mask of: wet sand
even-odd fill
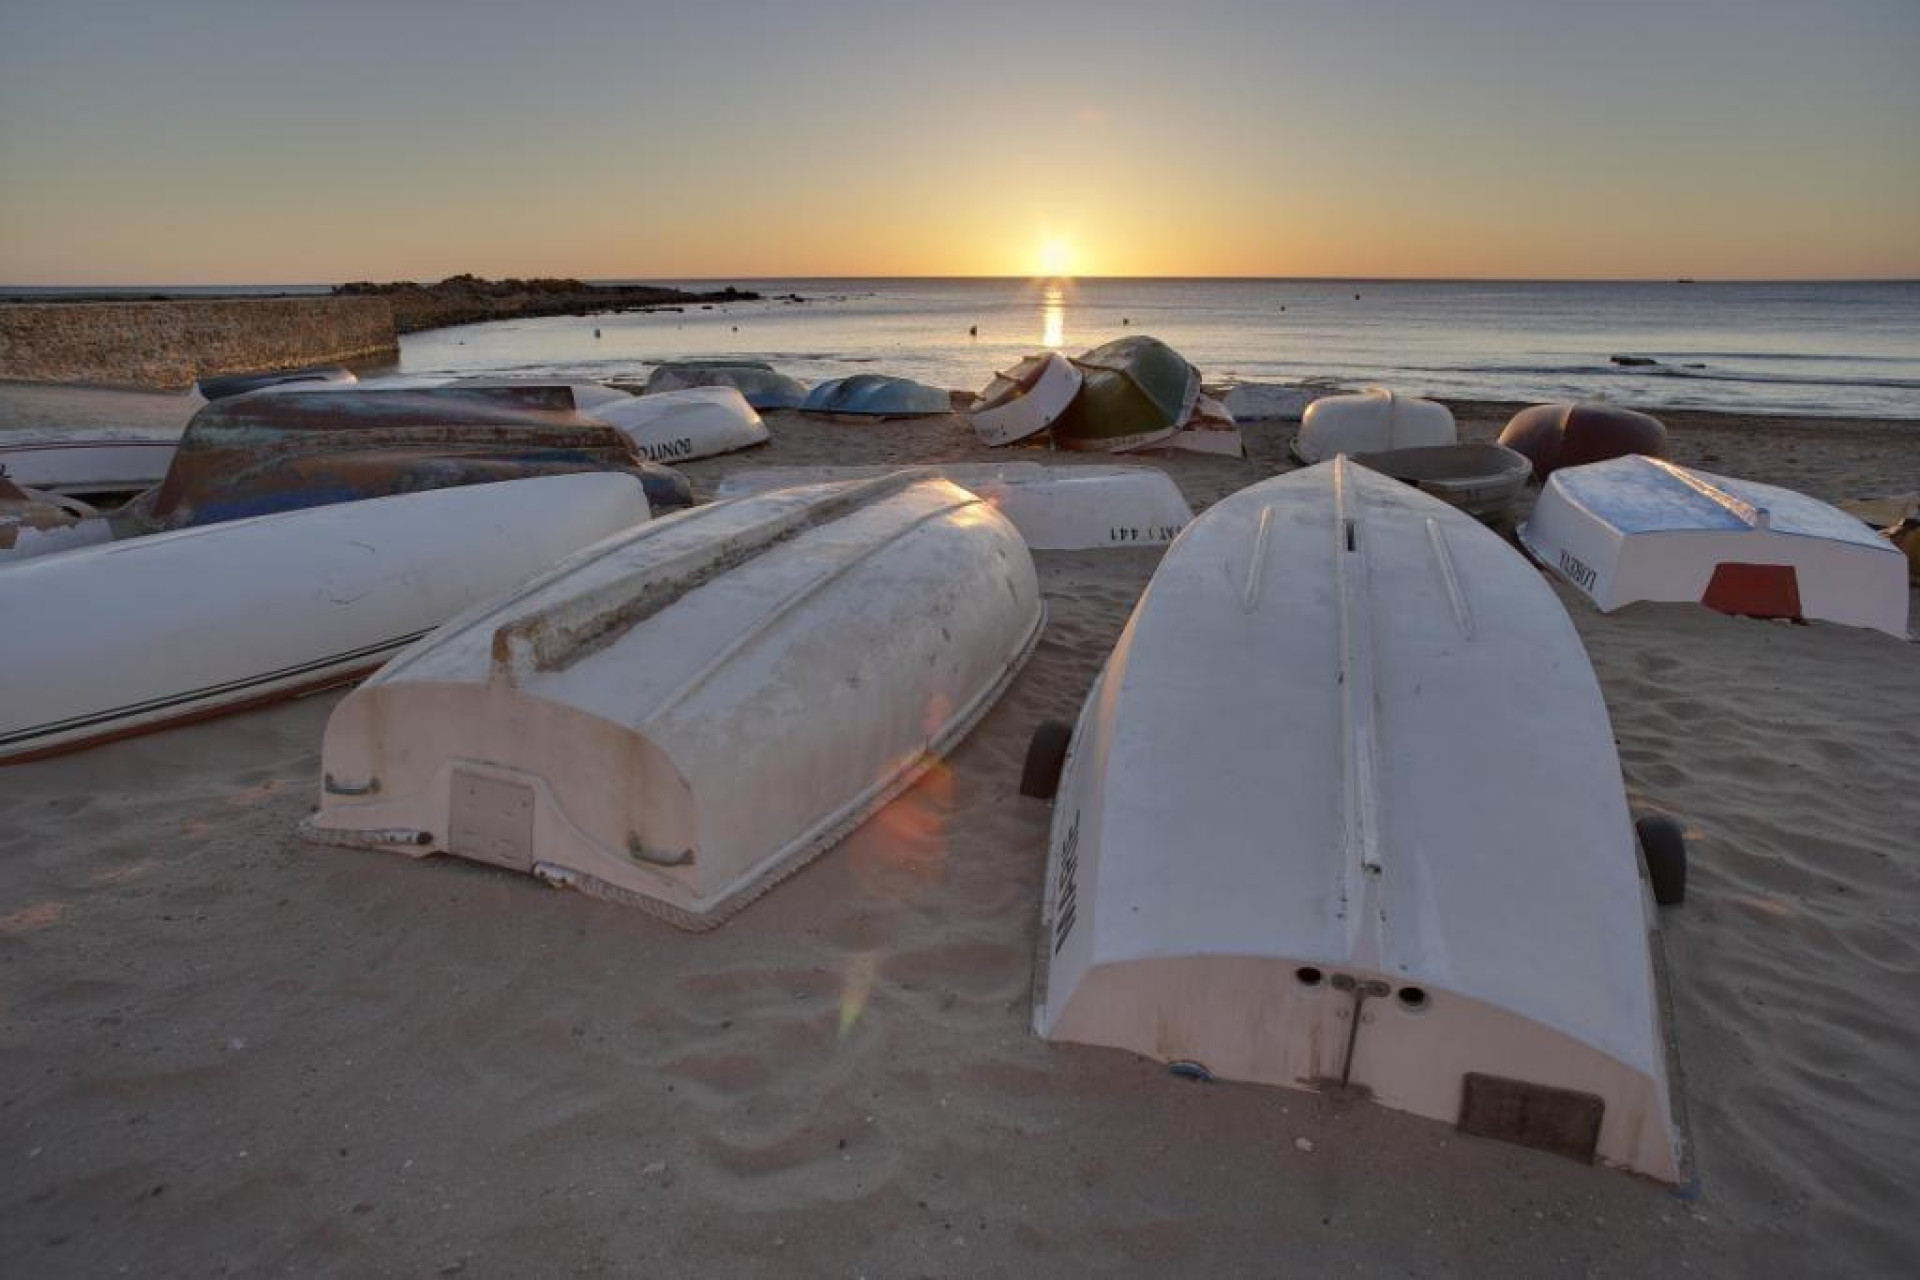
[[[661,1275],[1406,1274],[1901,1274],[1920,1253],[1912,1187],[1920,1177],[1920,791],[1920,647],[1863,630],[1743,621],[1684,606],[1639,606],[1605,617],[1559,586],[1600,673],[1634,806],[1682,815],[1694,835],[1689,903],[1662,913],[1695,1182],[1678,1190],[1308,1092],[1184,1081],[1126,1053],[1038,1042],[1029,1031],[1029,987],[1049,811],[1016,793],[1021,754],[1036,722],[1072,715],[1159,557],[1158,550],[1036,554],[1051,619],[1033,661],[952,758],[838,847],[712,934],[686,935],[643,914],[480,866],[308,846],[292,830],[316,800],[319,737],[335,693],[0,772],[0,1253],[9,1274]],[[1669,414],[1678,460],[1836,498],[1920,487],[1920,426]],[[960,417],[862,428],[773,414],[771,446],[684,467],[704,493],[740,466],[1061,456],[981,449]],[[1249,426],[1250,461],[1160,457],[1197,508],[1284,467],[1290,423]],[[1458,405],[1465,437],[1490,438],[1512,406]]]

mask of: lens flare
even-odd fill
[[[851,958],[844,976],[839,1005],[838,1035],[843,1041],[861,1017],[868,1003],[877,967],[875,956],[870,953],[860,953]]]

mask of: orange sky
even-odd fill
[[[237,11],[224,0],[165,6],[77,0],[39,12],[0,11],[0,284],[328,282],[356,278],[433,278],[459,271],[623,277],[1024,274],[1058,266],[1083,274],[1609,277],[1920,277],[1920,6],[1732,0],[1548,14],[1518,0],[1468,2],[1444,14],[1414,5],[1193,4],[1169,27],[1164,5],[928,7],[841,0],[792,7],[738,0],[665,16],[590,0],[539,7],[477,2],[461,26],[356,0],[301,13]]]

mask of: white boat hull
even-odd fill
[[[1380,453],[1392,450],[1457,444],[1457,426],[1449,408],[1431,400],[1402,396],[1384,389],[1375,388],[1356,394],[1327,396],[1314,400],[1302,413],[1302,426],[1291,447],[1296,458],[1310,465],[1344,454]]]
[[[1170,476],[1156,468],[1139,466],[1014,464],[953,464],[916,469],[941,476],[985,499],[1014,525],[1031,550],[1046,551],[1161,545],[1171,542],[1193,517],[1189,506]],[[899,469],[871,465],[867,467],[759,467],[729,474],[718,489],[719,498],[739,497],[802,485],[875,478]]]
[[[538,572],[566,554],[648,518],[639,479],[614,472],[527,479],[386,497],[175,531],[47,556],[0,570],[0,762],[53,754],[338,683],[367,671],[455,613]]]
[[[1700,603],[1729,613],[1825,620],[1906,637],[1908,624],[1907,561],[1900,550],[1847,513],[1794,491],[1684,468],[1655,458],[1631,456],[1553,471],[1519,537],[1533,556],[1582,592],[1604,613],[1640,601]]]
[[[1679,1170],[1648,936],[1650,914],[1605,705],[1570,620],[1539,576],[1489,529],[1401,484],[1342,461],[1257,484],[1211,507],[1167,553],[1080,714],[1055,802],[1045,908],[1045,973],[1034,1022],[1042,1036],[1198,1063],[1215,1076],[1295,1087],[1356,1086],[1384,1105],[1463,1124],[1472,1099],[1503,1090],[1544,1114],[1576,1113],[1596,1158],[1671,1181]],[[1458,750],[1463,726],[1474,726],[1474,751]]]
[[[708,929],[845,835],[936,761],[999,696],[1030,652],[1044,617],[1032,563],[1014,528],[973,495],[941,480],[909,475],[789,490],[695,508],[594,548],[509,596],[470,613],[394,661],[335,708],[325,736],[322,805],[303,831],[322,842],[471,857],[639,906],[685,928]]]
[[[137,492],[159,482],[165,476],[184,427],[148,429],[91,429],[57,433],[0,433],[0,469],[16,484],[49,492],[80,497]]]
[[[971,406],[969,413],[973,427],[982,440],[992,447],[1024,440],[1046,430],[1065,411],[1079,391],[1084,377],[1078,367],[1060,354],[1049,351],[1022,361],[1011,369],[996,375]]]
[[[731,387],[708,387],[669,392],[661,392],[600,404],[587,412],[622,432],[649,461],[669,464],[731,452],[764,443],[771,437],[761,418],[739,391]]]

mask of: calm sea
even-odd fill
[[[769,300],[719,309],[513,321],[409,335],[396,373],[410,378],[483,371],[636,381],[664,359],[722,356],[762,359],[808,381],[862,371],[891,372],[954,388],[978,388],[998,369],[1043,346],[1073,353],[1126,333],[1150,333],[1174,345],[1212,381],[1329,378],[1351,386],[1381,384],[1408,393],[1494,401],[1602,397],[1630,405],[1920,419],[1920,283],[1626,283],[1271,280],[741,279],[683,284],[708,289],[731,283],[766,294]],[[1616,354],[1652,358],[1655,366],[1624,368],[1610,362]]]

